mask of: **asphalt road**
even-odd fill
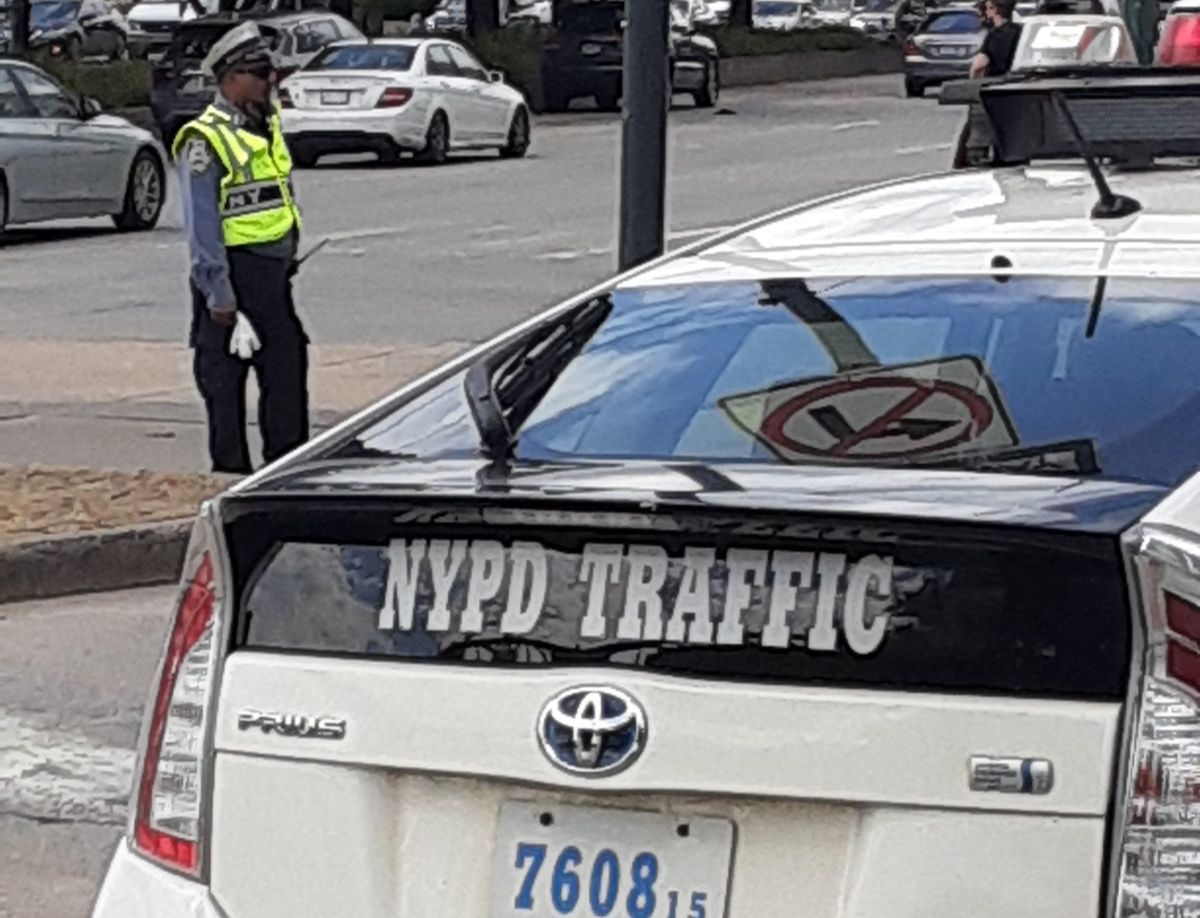
[[[613,272],[620,122],[611,116],[577,114],[550,126],[543,118],[535,124],[532,152],[526,160],[459,159],[442,168],[327,165],[297,174],[308,245],[328,236],[332,241],[298,277],[297,297],[316,342],[373,343],[390,339],[422,344],[481,339]],[[679,108],[671,118],[669,218],[673,245],[808,198],[867,182],[947,167],[960,113],[929,100],[903,100],[898,75],[732,91],[723,98],[723,114]],[[78,228],[23,232],[0,253],[0,337],[101,341],[181,341],[185,326],[185,251],[173,205],[160,230],[143,236],[118,236],[101,221]]]
[[[352,346],[394,341],[428,347],[481,339],[613,272],[619,123],[611,117],[578,114],[553,124],[536,123],[533,153],[526,161],[461,160],[440,169],[341,164],[299,174],[308,242],[328,236],[333,241],[302,274],[297,294],[315,341]],[[84,915],[122,825],[138,721],[173,593],[158,590],[0,608],[0,917],[73,918]],[[670,209],[672,246],[808,198],[872,181],[946,168],[960,113],[928,101],[902,100],[898,76],[731,92],[723,101],[727,115],[680,110],[672,114]],[[23,231],[0,252],[0,346],[39,342],[180,342],[185,331],[185,248],[173,212],[156,233],[120,238],[96,222]],[[49,430],[74,447],[105,458],[145,450],[111,414],[93,417],[88,428],[31,422],[22,442],[0,425],[0,461],[21,460],[35,447]]]

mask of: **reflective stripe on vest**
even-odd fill
[[[270,119],[270,140],[234,125],[228,115],[211,105],[207,110],[180,130],[173,146],[176,159],[191,132],[198,133],[207,140],[224,167],[219,198],[224,244],[230,247],[276,242],[300,224],[300,216],[296,206],[290,177],[292,161],[283,138],[277,111]]]

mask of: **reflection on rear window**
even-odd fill
[[[520,459],[631,458],[780,463],[857,463],[889,467],[918,465],[1017,472],[1082,474],[1171,485],[1194,471],[1200,452],[1200,295],[1194,282],[1110,278],[1097,309],[1095,279],[1015,277],[1005,282],[983,278],[861,278],[752,282],[617,291],[608,317],[578,356],[562,372],[519,433],[517,454]],[[359,436],[358,448],[431,457],[473,454],[477,440],[462,394],[462,379],[455,376]]]
[[[928,21],[923,31],[936,34],[957,33],[969,33],[979,31],[981,27],[979,17],[971,12],[960,12],[935,16]]]
[[[356,45],[329,48],[308,65],[307,70],[408,70],[411,66],[415,53],[415,48],[408,46]]]

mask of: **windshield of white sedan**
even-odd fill
[[[411,67],[415,54],[415,48],[407,46],[356,45],[332,47],[328,49],[309,64],[306,70],[335,71],[373,71],[377,70],[406,71]]]
[[[1200,293],[1192,282],[1078,278],[953,278],[786,280],[616,291],[606,320],[548,389],[515,437],[518,460],[614,458],[780,463],[853,463],[887,467],[916,465],[1052,474],[1095,475],[1165,484],[1179,481],[1193,471],[1200,446]],[[463,375],[459,373],[361,434],[351,448],[369,453],[428,457],[475,455],[479,440],[463,395]]]

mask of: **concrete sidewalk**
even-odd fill
[[[0,339],[0,465],[90,466],[96,468],[207,471],[204,414],[191,377],[192,352],[182,344]],[[316,345],[311,348],[310,390],[314,428],[320,430],[469,347],[465,341],[428,346],[384,345]],[[257,396],[252,383],[247,392],[251,418]]]

